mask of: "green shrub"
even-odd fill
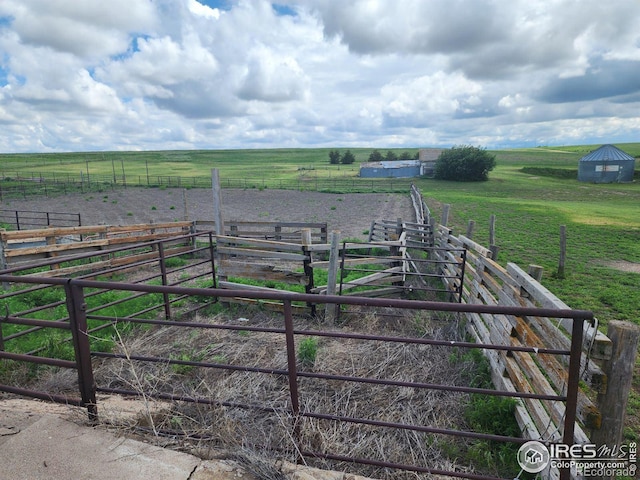
[[[482,148],[469,146],[460,146],[443,151],[438,158],[436,162],[435,171],[434,175],[436,179],[459,181],[487,181],[489,171],[493,170],[496,164],[495,155],[490,154]]]

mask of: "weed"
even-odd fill
[[[168,268],[175,268],[184,266],[188,263],[187,262],[186,260],[180,257],[170,257],[165,260],[165,266]]]
[[[314,365],[317,356],[318,346],[318,342],[317,338],[309,337],[300,342],[298,349],[298,359],[304,366],[311,367]]]
[[[515,409],[517,405],[517,400],[513,398],[480,394],[472,394],[469,401],[464,410],[464,418],[473,431],[484,433],[516,437],[520,437],[520,430],[515,418]],[[518,448],[518,444],[497,442],[489,440],[480,440],[472,442],[467,448],[465,457],[475,465],[490,469],[501,475],[506,475],[511,478],[520,471],[516,461]],[[479,349],[474,349],[463,355],[456,351],[450,355],[450,361],[463,361],[471,363],[470,386],[480,388],[493,389],[489,362]]]
[[[203,360],[208,350],[205,349],[198,352],[192,351],[186,352],[182,352],[178,354],[170,354],[169,358],[173,361],[184,362],[199,362]],[[170,365],[173,372],[179,375],[187,375],[193,371],[196,367],[192,365],[181,363],[174,363]],[[221,356],[214,356],[214,362],[217,357],[225,358]]]

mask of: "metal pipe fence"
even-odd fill
[[[58,212],[36,211],[14,210],[0,209],[0,223],[16,230],[30,229],[42,227],[57,226],[57,227],[78,226],[82,225],[80,213],[68,213]]]
[[[3,172],[0,182],[0,201],[18,198],[26,198],[34,196],[52,196],[73,193],[81,193],[131,187],[172,188],[211,188],[211,177],[191,177],[156,175],[105,175],[93,174],[89,175],[82,173],[78,176],[69,174],[58,174],[50,172],[19,172],[13,173]],[[221,183],[221,188],[246,189],[273,189],[307,191],[348,192],[395,192],[404,193],[412,186],[412,178],[371,178],[349,177],[310,177],[303,179],[245,178],[225,178]]]
[[[35,276],[21,277],[2,274],[0,282],[64,287],[69,322],[51,322],[50,327],[70,329],[73,337],[74,361],[51,359],[0,351],[0,359],[44,363],[77,370],[80,399],[71,399],[10,385],[0,385],[0,391],[84,406],[91,420],[97,420],[99,415],[96,392],[143,395],[135,390],[96,385],[93,373],[92,357],[108,361],[121,358],[123,354],[91,350],[88,322],[94,320],[105,321],[113,325],[124,322],[151,324],[159,328],[175,328],[197,330],[209,329],[266,332],[283,336],[287,359],[286,368],[250,365],[241,365],[146,355],[128,354],[127,360],[280,376],[286,379],[289,401],[287,406],[275,407],[256,399],[252,402],[234,401],[216,401],[206,396],[192,396],[167,392],[144,392],[145,397],[233,408],[252,409],[287,417],[290,421],[290,435],[303,458],[323,458],[416,472],[480,479],[493,477],[457,471],[446,471],[430,468],[426,465],[408,465],[395,462],[391,459],[359,458],[334,452],[316,451],[300,444],[304,426],[300,420],[304,418],[361,425],[383,429],[396,429],[427,434],[522,444],[528,439],[370,418],[302,409],[304,394],[299,388],[300,379],[382,385],[389,388],[409,388],[538,399],[553,402],[562,402],[566,408],[562,443],[573,445],[584,321],[594,318],[592,312],[580,310],[484,305],[351,296],[321,295],[250,290],[206,288],[124,283],[83,279],[39,278]],[[337,340],[356,339],[368,342],[389,342],[405,344],[437,345],[444,348],[491,349],[508,354],[515,351],[527,353],[535,357],[540,354],[561,355],[569,358],[567,391],[556,395],[540,395],[533,393],[511,393],[482,388],[350,375],[300,371],[296,363],[297,340],[302,336],[315,336]],[[292,308],[294,302],[359,306],[369,308],[388,308],[423,311],[564,318],[573,320],[573,333],[569,350],[490,344],[478,344],[467,342],[322,330],[308,330],[296,328]],[[87,308],[87,294],[92,291],[113,291],[170,296],[209,298],[214,301],[239,297],[260,300],[277,300],[283,302],[282,325],[278,327],[266,327],[209,322],[175,321],[164,319],[97,315]],[[43,320],[22,318],[22,324],[42,326]],[[1,319],[2,324],[10,324],[16,320],[9,315]],[[569,479],[569,469],[561,471],[561,479]]]

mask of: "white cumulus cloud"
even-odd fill
[[[37,151],[182,148],[226,148],[324,146],[401,146],[481,144],[490,147],[578,142],[585,143],[636,141],[640,113],[640,29],[640,5],[637,1],[557,0],[354,0],[347,2],[328,0],[241,0],[234,2],[204,0],[0,0],[0,150],[5,151]]]

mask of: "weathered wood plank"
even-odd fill
[[[111,263],[110,259],[105,261],[96,262],[69,267],[65,267],[53,270],[34,273],[26,275],[27,276],[45,277],[46,278],[71,275],[82,272],[93,272],[97,270],[109,268],[111,267]]]
[[[241,262],[235,262],[225,259],[218,266],[217,272],[221,275],[227,277],[241,277],[262,280],[267,279],[273,281],[279,281],[287,283],[306,285],[309,281],[309,277],[303,273],[281,269],[274,265],[260,264]]]
[[[571,309],[568,306],[546,288],[530,276],[514,263],[507,263],[507,271],[529,295],[544,308]],[[586,345],[593,345],[591,354],[592,358],[607,359],[611,357],[612,347],[610,339],[600,332],[589,322],[585,321],[583,325],[585,342]],[[573,327],[573,320],[566,318],[557,319],[563,327],[570,333]]]
[[[555,356],[541,353],[536,355],[536,359],[545,375],[549,380],[556,392],[565,392],[568,380],[568,373],[565,367],[559,362]],[[593,402],[580,390],[578,393],[578,403],[577,414],[578,418],[586,428],[590,429],[599,428],[601,424],[602,416],[600,412]],[[545,344],[542,340],[525,322],[522,318],[516,318],[516,324],[514,328],[517,336],[517,342],[512,337],[512,344],[530,346],[538,348],[546,348]]]
[[[401,256],[390,256],[386,257],[375,257],[353,258],[344,258],[344,266],[364,265],[383,264],[395,263],[399,261],[403,261],[405,259]],[[329,267],[329,261],[316,261],[309,264],[314,268],[321,268],[325,269]]]
[[[216,236],[216,243],[218,247],[223,247],[226,245],[231,245],[239,247],[259,247],[266,251],[270,249],[277,251],[302,252],[302,247],[300,243],[296,244],[260,239],[254,239],[229,236]]]
[[[558,426],[553,421],[542,404],[540,400],[526,398],[522,400],[525,405],[537,429],[541,434],[542,438],[549,439],[556,441],[561,439]],[[509,374],[509,378],[518,392],[527,393],[536,393],[514,359],[509,357],[504,357],[506,370]]]
[[[570,350],[570,339],[560,330],[554,324],[552,320],[545,317],[529,317],[524,320],[531,326],[532,326],[540,338],[544,338],[546,347],[561,350]],[[585,356],[581,357],[581,370],[583,372],[583,379],[593,388],[599,392],[606,388],[606,377],[599,366]],[[538,307],[529,299],[521,296],[518,289],[512,286],[512,282],[507,282],[503,284],[498,292],[498,302],[505,305],[525,307]],[[566,366],[568,361],[565,357],[561,357],[557,360]]]
[[[292,261],[297,261],[301,262],[309,259],[307,255],[292,253],[267,250],[248,249],[229,247],[217,247],[217,253],[221,255],[234,255],[238,257],[255,257],[259,258]]]
[[[511,392],[516,392],[517,390],[513,383],[507,375],[506,368],[503,361],[503,357],[496,350],[484,350],[483,353],[488,360],[491,366],[491,371],[492,381],[495,387],[499,390]],[[542,438],[536,426],[525,405],[521,399],[518,399],[515,411],[516,420],[520,428],[523,438],[536,439]],[[469,313],[466,315],[469,318],[468,329],[476,342],[481,343],[490,343],[489,338],[488,331],[477,314]]]
[[[487,248],[472,240],[463,235],[461,235],[458,237],[461,243],[465,248],[474,250],[482,255],[482,256],[490,258],[491,256],[491,251]]]
[[[109,245],[122,245],[144,243],[148,242],[176,237],[176,235],[181,235],[174,232],[164,232],[162,233],[153,233],[142,235],[131,236],[115,237],[108,237],[108,241]],[[182,239],[182,243],[186,242]]]
[[[12,248],[5,251],[6,258],[21,257],[26,257],[32,255],[37,255],[55,252],[62,252],[81,249],[87,249],[104,247],[109,245],[109,241],[105,239],[106,240],[97,240],[85,242],[50,245],[45,245],[27,248]]]
[[[234,282],[226,281],[218,281],[219,288],[238,290],[262,291],[271,292],[285,293],[289,294],[293,292],[284,290],[266,287],[260,286],[243,284]]]

